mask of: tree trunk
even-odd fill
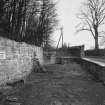
[[[96,26],[94,27],[95,33],[95,50],[98,50],[99,49],[98,38],[98,27]]]
[[[98,50],[99,48],[98,41],[98,37],[95,37],[95,49]]]

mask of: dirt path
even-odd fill
[[[44,67],[51,73],[32,73],[28,79],[26,85],[25,85],[21,88],[11,94],[7,95],[9,96],[7,97],[14,98],[15,101],[13,102],[8,101],[1,104],[4,105],[105,105],[105,86],[104,86],[100,83],[93,80],[92,81],[92,76],[86,73],[84,69],[83,71],[80,66],[77,64],[72,63],[74,64],[56,65],[51,65]]]

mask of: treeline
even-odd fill
[[[27,43],[32,44],[39,46],[49,46],[51,42],[51,36],[56,26],[58,21],[57,20],[56,5],[57,4],[52,1],[54,0],[0,0],[0,36],[1,36],[17,41],[22,41]]]

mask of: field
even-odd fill
[[[12,90],[12,92],[8,93],[0,104],[1,105],[104,105],[105,101],[105,87],[100,83],[93,80],[93,77],[84,70],[83,70],[81,66],[75,63],[71,63],[69,64],[59,65],[61,64],[48,65],[43,68],[49,72],[43,73],[33,73],[28,77],[25,85],[19,88],[18,87]],[[8,101],[8,99],[12,100],[16,99],[16,102],[10,101]]]

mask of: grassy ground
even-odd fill
[[[97,82],[94,81],[92,76],[90,75],[81,68],[80,65],[74,63],[70,63],[70,64],[59,65],[57,64],[53,65],[49,65],[45,66],[45,69],[49,71],[48,73],[33,73],[29,76],[25,85],[20,88],[15,89],[11,92],[8,94],[8,98],[6,95],[5,99],[0,102],[0,105],[105,105],[105,88],[101,83]],[[15,100],[14,102],[7,99]]]

